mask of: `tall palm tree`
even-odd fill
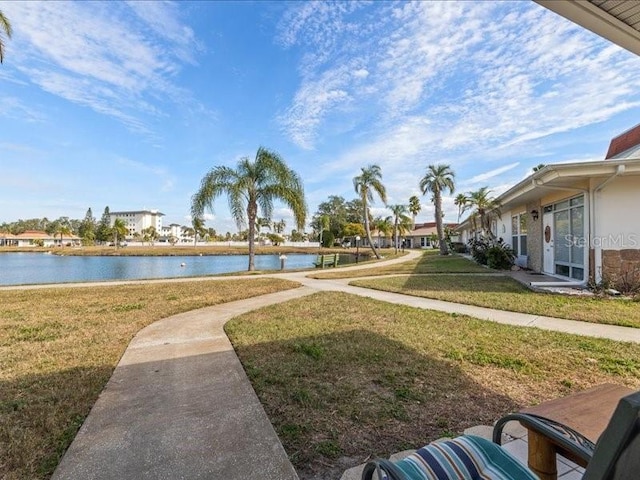
[[[412,224],[411,228],[414,229],[415,227],[415,220],[417,215],[421,210],[421,205],[418,196],[414,195],[409,198],[409,205],[408,209],[412,216]]]
[[[376,192],[381,200],[386,204],[386,189],[382,182],[382,176],[380,166],[373,164],[365,168],[361,168],[361,174],[353,178],[354,189],[361,199],[363,207],[363,214],[365,231],[369,243],[377,259],[381,258],[372,241],[369,222],[369,213],[368,202],[373,202],[373,193]]]
[[[3,63],[5,47],[4,39],[4,35],[10,39],[12,35],[12,29],[11,25],[9,21],[5,16],[1,10],[0,13],[0,63]]]
[[[119,239],[124,238],[128,232],[124,219],[116,218],[112,227],[112,231],[114,243],[116,250],[119,246]]]
[[[487,187],[483,187],[476,191],[468,193],[468,204],[470,208],[474,209],[472,216],[475,227],[476,225],[476,219],[480,219],[480,228],[492,238],[494,238],[494,235],[491,229],[491,222],[494,216],[500,217],[499,212],[500,203],[494,198],[490,196],[491,192]]]
[[[395,253],[397,254],[398,250],[399,236],[400,233],[404,233],[411,224],[411,220],[407,214],[408,213],[408,209],[407,205],[399,204],[394,205],[390,205],[388,208],[392,211],[393,215],[393,227],[394,237]]]
[[[462,214],[463,213],[467,210],[469,206],[468,204],[469,200],[467,196],[463,193],[459,193],[455,198],[454,203],[458,208],[458,216],[457,223],[460,223],[460,219]]]
[[[440,250],[440,255],[448,255],[448,247],[444,238],[442,203],[442,192],[447,190],[451,193],[455,191],[455,186],[454,182],[455,174],[451,169],[449,165],[441,164],[436,165],[429,165],[425,175],[420,181],[419,185],[423,195],[430,191],[433,195],[433,199],[435,207],[435,217]]]
[[[280,200],[291,209],[298,229],[303,229],[306,220],[307,208],[302,181],[298,174],[287,166],[283,159],[275,152],[259,147],[253,161],[246,157],[240,160],[235,169],[224,166],[218,166],[209,171],[202,180],[201,187],[192,198],[191,212],[193,217],[201,217],[206,207],[213,212],[213,203],[216,198],[224,193],[227,197],[230,211],[240,229],[245,222],[248,226],[249,258],[248,271],[255,271],[255,231],[259,209],[265,218],[271,218],[274,200]]]

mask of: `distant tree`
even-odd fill
[[[194,248],[197,244],[198,237],[204,237],[207,232],[205,226],[205,220],[200,217],[192,217],[192,223],[194,242]]]
[[[280,221],[276,222],[273,223],[273,225],[275,233],[280,234],[282,234],[284,231],[286,227],[286,223],[283,218]]]
[[[390,205],[388,208],[392,211],[393,217],[393,226],[394,240],[395,252],[397,255],[398,249],[399,239],[399,235],[403,234],[411,228],[412,223],[412,219],[408,215],[409,211],[407,205],[397,204],[395,205]]]
[[[319,237],[320,241],[323,230],[331,230],[336,236],[340,236],[343,227],[347,220],[347,216],[346,203],[343,197],[333,195],[328,197],[328,200],[319,204],[316,212],[313,216],[310,225],[314,231],[319,232]]]
[[[301,242],[305,240],[304,236],[302,233],[295,229],[294,228],[291,232],[290,238],[292,242]]]
[[[302,181],[298,174],[287,166],[283,159],[276,153],[260,146],[253,161],[248,158],[241,159],[235,169],[224,166],[214,167],[203,179],[200,188],[192,198],[191,212],[193,217],[201,217],[206,208],[213,209],[213,202],[219,195],[226,194],[231,212],[239,228],[244,224],[248,225],[249,259],[248,271],[255,271],[255,232],[259,209],[263,217],[271,218],[274,201],[279,200],[285,203],[292,211],[297,228],[302,229],[306,221],[307,209]]]
[[[61,217],[60,219],[56,220],[55,225],[55,229],[53,233],[55,237],[55,235],[60,235],[60,246],[63,247],[64,245],[63,238],[65,235],[69,237],[73,234],[73,232],[70,226],[69,217]]]
[[[462,214],[463,213],[467,210],[469,205],[468,204],[469,200],[465,193],[459,193],[455,198],[454,203],[458,208],[458,214],[457,223],[460,223],[460,219]]]
[[[148,227],[142,231],[144,240],[148,242],[151,246],[154,246],[155,242],[158,238],[159,236],[157,231],[155,227],[153,226],[149,226],[151,227]]]
[[[128,232],[124,220],[117,218],[114,222],[112,229],[113,241],[116,249],[118,249],[121,240],[124,240]]]
[[[380,166],[373,164],[365,168],[361,168],[361,174],[353,178],[354,189],[359,196],[362,203],[362,216],[364,221],[364,225],[367,238],[373,252],[377,259],[381,258],[372,241],[370,229],[370,224],[368,202],[373,202],[373,193],[376,192],[381,200],[386,204],[386,190],[382,182],[382,176]]]
[[[433,195],[435,210],[435,218],[440,250],[440,255],[448,255],[448,247],[444,237],[442,203],[442,194],[446,189],[453,193],[455,188],[454,179],[455,175],[449,165],[441,164],[436,165],[429,165],[425,174],[421,179],[419,185],[423,195],[430,191]]]
[[[366,234],[363,224],[358,222],[359,223],[347,223],[344,227],[344,237],[353,237],[357,236],[364,237]]]
[[[415,222],[417,214],[421,211],[421,204],[419,199],[418,196],[414,195],[409,198],[409,205],[408,209],[412,216],[412,224],[411,229],[415,229]]]
[[[544,168],[546,165],[542,163],[541,163],[534,167],[533,168],[533,172],[536,172]]]
[[[372,222],[373,227],[377,230],[378,236],[378,240],[377,244],[379,248],[382,247],[382,242],[383,234],[385,238],[389,236],[393,229],[393,225],[392,220],[390,215],[386,217],[376,217]]]
[[[270,233],[266,235],[268,236],[267,237],[271,243],[275,246],[279,246],[278,245],[283,243],[285,239],[281,236],[275,233]]]
[[[12,35],[12,29],[11,25],[9,21],[3,13],[4,12],[0,11],[0,63],[3,63],[4,58],[5,46],[5,35],[9,40]]]
[[[323,232],[322,233],[322,240],[323,238],[321,245],[322,247],[329,248],[333,246],[335,239],[335,238],[332,231],[331,230],[327,230]]]
[[[96,240],[101,243],[108,242],[111,236],[110,217],[110,213],[109,208],[110,207],[106,206],[96,230]]]
[[[78,233],[81,238],[84,245],[93,245],[95,240],[96,232],[96,221],[92,213],[92,209],[88,208],[84,218],[81,222],[78,229]]]

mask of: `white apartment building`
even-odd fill
[[[180,238],[180,237],[182,233],[182,228],[180,224],[173,223],[168,226],[163,226],[161,231],[161,236],[169,238],[169,237],[173,237]]]
[[[132,236],[136,233],[141,233],[144,229],[154,226],[159,235],[162,230],[162,218],[164,214],[156,210],[143,210],[139,211],[132,211],[110,212],[110,226],[114,225],[116,219],[120,219],[124,222],[128,232],[128,236]]]

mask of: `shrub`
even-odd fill
[[[472,239],[468,242],[470,247],[472,256],[476,262],[488,266],[493,269],[509,269],[514,263],[515,256],[510,246],[504,242],[502,238],[497,239],[489,239],[482,237],[478,239]]]
[[[467,251],[467,246],[462,242],[451,242],[451,250],[457,253],[466,253]]]
[[[333,246],[335,238],[333,233],[329,230],[325,230],[323,231],[322,240],[322,247],[328,248]]]

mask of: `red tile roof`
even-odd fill
[[[605,159],[609,159],[635,146],[640,145],[640,123],[634,127],[617,136],[612,139],[607,153]]]

